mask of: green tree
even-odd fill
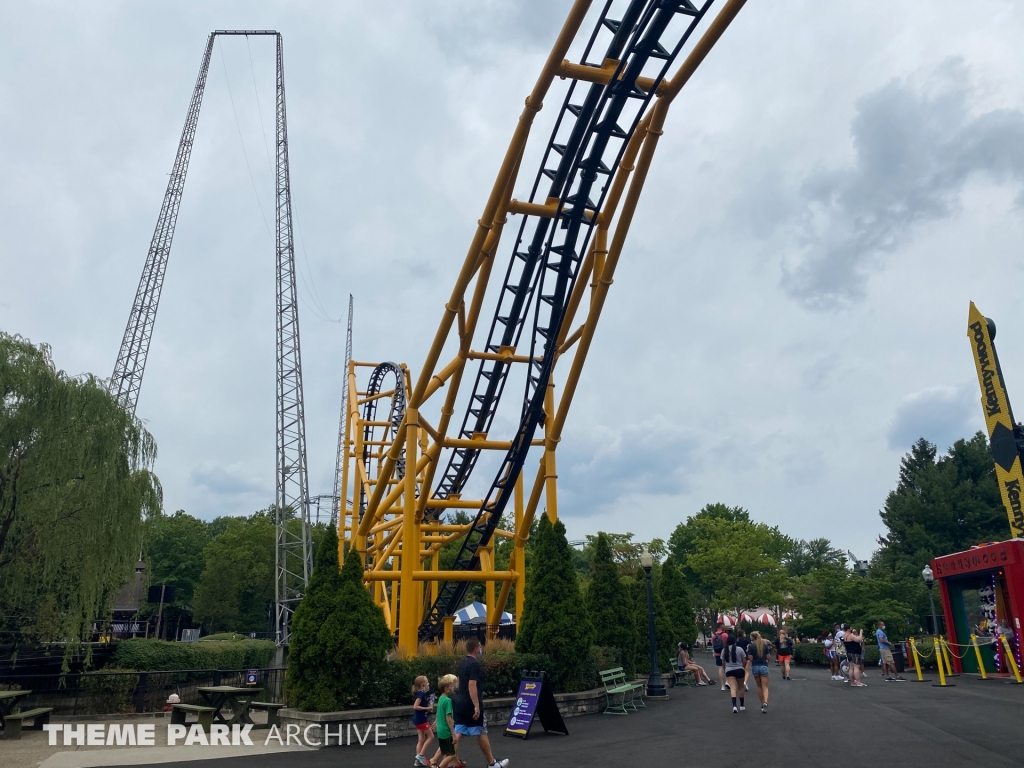
[[[337,711],[354,702],[372,703],[374,685],[384,678],[385,657],[392,647],[392,639],[382,612],[363,585],[363,567],[358,552],[346,557],[340,573],[338,567],[336,530],[328,526],[317,553],[315,568],[306,594],[294,613],[287,679],[287,696],[292,706],[309,711]]]
[[[163,626],[172,630],[178,617],[191,616],[194,596],[204,568],[204,550],[211,538],[207,523],[179,510],[172,515],[153,514],[146,520],[143,538],[143,559],[148,565],[148,578],[150,583],[173,585],[176,589],[174,602],[163,606]],[[142,613],[156,613],[157,606],[148,606]]]
[[[541,653],[551,657],[554,667],[552,681],[555,688],[564,691],[579,690],[582,686],[594,634],[593,626],[581,598],[578,576],[574,568],[563,522],[559,521],[552,525],[545,514],[539,521],[526,591],[525,614],[517,631],[516,650],[522,653]]]
[[[655,538],[648,542],[634,541],[634,533],[604,533],[612,552],[613,559],[621,575],[632,575],[640,565],[640,556],[645,548],[659,561],[669,552],[663,539]],[[588,535],[582,551],[580,555],[585,563],[589,563],[593,558],[597,540],[596,536]]]
[[[786,569],[790,576],[802,576],[825,567],[834,567],[845,568],[847,557],[842,551],[832,546],[831,542],[825,538],[818,538],[810,541],[801,540],[796,542],[785,560]]]
[[[649,623],[646,575],[641,567],[635,571],[630,588],[630,592],[633,599],[633,623],[636,628],[636,643],[633,654],[634,663],[638,672],[645,673],[650,671]],[[661,569],[656,562],[652,572],[652,593],[655,618],[655,636],[659,669],[664,672],[671,670],[675,651],[675,645],[678,640],[668,611],[661,597],[660,583]]]
[[[273,509],[258,511],[248,518],[241,517],[228,519],[224,532],[208,543],[204,550],[204,569],[195,593],[194,614],[195,620],[201,622],[208,632],[233,631],[242,632],[267,631],[269,624],[269,611],[274,598],[274,563],[275,527]],[[288,523],[298,525],[299,521],[295,520]]]
[[[927,593],[920,571],[934,557],[964,550],[978,543],[1006,539],[1009,529],[995,477],[993,460],[985,436],[980,432],[968,440],[957,440],[944,456],[938,456],[936,447],[922,438],[915,443],[901,461],[897,486],[888,496],[880,515],[888,531],[879,540],[881,547],[872,558],[871,577],[888,581],[911,607],[921,626],[930,611]]]
[[[659,586],[659,594],[672,627],[673,635],[676,641],[682,641],[692,644],[697,636],[697,629],[695,615],[686,583],[678,567],[671,560],[662,565]]]
[[[0,332],[0,617],[8,632],[42,641],[69,640],[69,647],[91,633],[93,621],[108,616],[116,593],[130,577],[141,547],[144,516],[157,513],[161,505],[160,485],[150,470],[156,455],[156,443],[138,420],[124,410],[93,375],[73,379],[54,367],[48,347]]]
[[[632,677],[634,670],[634,649],[637,643],[637,629],[633,621],[633,603],[628,589],[622,582],[609,539],[605,533],[599,533],[595,538],[590,565],[591,575],[585,598],[586,611],[595,631],[594,643],[599,646],[607,646],[619,649],[623,659],[627,677]]]
[[[712,608],[734,611],[755,606],[780,603],[787,576],[779,560],[769,554],[776,542],[773,531],[764,525],[718,519],[707,521],[696,541],[697,549],[686,556],[686,565],[708,589],[712,597]]]

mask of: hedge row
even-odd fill
[[[431,690],[436,692],[438,679],[445,674],[455,674],[462,656],[423,656],[414,659],[389,661],[385,666],[384,676],[369,684],[361,700],[352,703],[352,707],[370,707],[408,705],[412,703],[412,686],[416,676],[425,675],[430,682]],[[484,695],[488,697],[511,696],[517,692],[521,675],[524,670],[542,670],[551,673],[555,671],[550,659],[544,654],[501,653],[485,653],[481,660],[484,672]],[[583,690],[600,686],[599,671],[621,666],[621,656],[617,648],[591,647],[583,681]]]
[[[823,666],[827,666],[828,662],[824,654],[824,646],[819,643],[801,643],[794,646],[794,662],[799,663]],[[933,641],[929,638],[923,638],[916,643],[922,669],[936,669],[936,664],[933,649]],[[878,647],[874,645],[865,645],[864,664],[868,667],[877,666],[880,656]],[[913,670],[914,660],[908,657],[904,661],[906,670]]]
[[[162,641],[153,639],[128,639],[120,642],[107,668],[115,668],[150,671],[164,671],[214,669],[232,670],[268,667],[274,659],[275,645],[273,641],[244,640],[236,642],[187,643]]]

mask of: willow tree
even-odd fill
[[[161,500],[160,484],[150,470],[157,451],[152,437],[133,416],[127,413],[94,376],[70,377],[55,368],[48,347],[0,332],[0,589],[0,607],[7,632],[45,642],[66,639],[71,645],[90,634],[93,621],[107,617],[115,596],[132,572],[140,551],[144,515],[159,511]]]

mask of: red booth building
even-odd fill
[[[934,559],[930,566],[939,585],[950,643],[956,643],[953,665],[956,672],[979,672],[976,655],[970,647],[972,633],[977,636],[986,673],[1011,673],[1002,643],[996,635],[1004,634],[1007,638],[1019,668],[1021,664],[1021,622],[1024,617],[1024,539],[974,546],[968,550]]]

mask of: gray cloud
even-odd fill
[[[270,499],[272,492],[264,483],[247,476],[245,472],[238,468],[215,466],[205,466],[192,469],[190,475],[190,480],[192,484],[206,489],[214,494],[224,496],[236,496],[265,495]]]
[[[899,406],[888,433],[888,445],[893,450],[906,451],[916,440],[923,437],[943,451],[957,440],[969,436],[982,427],[979,406],[975,391],[969,387],[958,388],[946,387],[937,387],[914,393],[908,396]]]
[[[961,192],[970,175],[983,172],[996,181],[1020,184],[1024,177],[1024,112],[1004,108],[972,117],[971,102],[977,95],[965,64],[958,58],[949,58],[920,87],[911,80],[895,80],[859,99],[851,130],[856,158],[848,167],[816,170],[804,181],[801,192],[806,204],[797,228],[798,251],[784,263],[782,285],[788,294],[810,308],[837,308],[863,298],[869,270],[913,237],[914,227],[949,217],[959,209]]]
[[[685,491],[687,474],[694,471],[696,441],[691,436],[671,430],[660,424],[646,423],[629,425],[617,430],[601,430],[581,441],[570,440],[560,447],[558,454],[559,496],[559,511],[562,516],[587,516],[612,506],[624,496],[641,495],[672,495]]]

